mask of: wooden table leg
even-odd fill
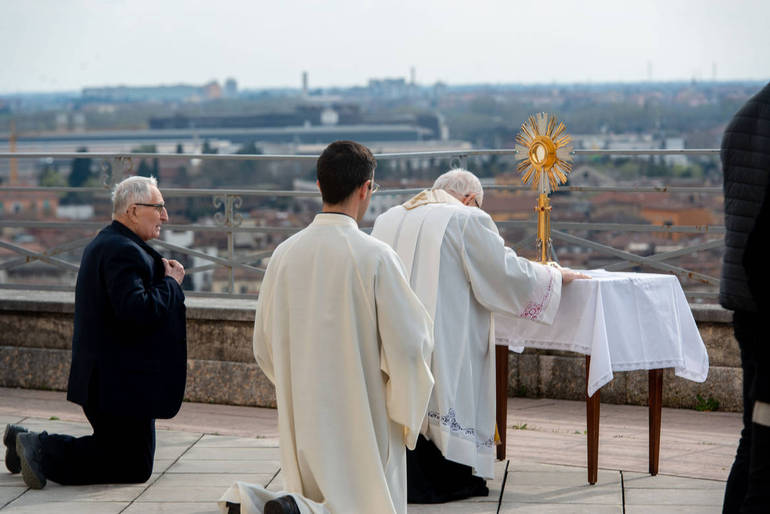
[[[496,345],[495,349],[496,365],[496,422],[501,442],[497,449],[497,460],[505,460],[506,456],[507,411],[508,385],[508,355],[509,351],[507,346]]]
[[[653,476],[658,475],[659,463],[661,420],[662,396],[663,369],[653,369],[648,371],[649,387],[648,395],[649,415],[649,473]]]
[[[600,390],[596,391],[593,396],[588,397],[588,381],[590,365],[590,356],[586,356],[586,413],[587,435],[587,451],[588,481],[591,485],[596,484],[598,476],[598,457],[599,435],[600,395]]]

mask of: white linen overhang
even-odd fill
[[[676,375],[697,382],[706,381],[710,360],[678,278],[672,275],[584,270],[593,280],[576,280],[563,290],[561,302],[552,325],[548,326],[502,315],[495,315],[496,344],[507,345],[514,351],[521,351],[522,346],[545,349],[567,350],[592,356],[588,373],[588,395],[592,395],[613,378],[613,371],[645,370],[663,368],[674,368]]]

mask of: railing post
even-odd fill
[[[241,225],[243,218],[241,214],[234,211],[242,205],[242,198],[225,192],[223,196],[215,196],[213,200],[215,208],[224,207],[224,213],[218,212],[214,216],[216,224],[224,226],[227,236],[227,254],[229,282],[229,290],[230,294],[235,294],[234,279],[234,269],[233,265],[234,259],[234,228]]]
[[[234,269],[232,265],[234,254],[234,236],[232,222],[233,221],[232,214],[232,197],[225,195],[226,203],[225,202],[226,209],[226,221],[227,229],[228,261],[231,263],[228,265],[229,285],[229,290],[230,294],[234,294],[235,290],[234,285]]]

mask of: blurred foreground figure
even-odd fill
[[[117,185],[113,192],[113,222],[99,233],[84,250],[76,284],[72,356],[67,399],[80,405],[93,429],[93,435],[77,438],[67,435],[29,432],[19,425],[7,425],[5,433],[6,465],[12,473],[21,472],[28,487],[39,490],[49,479],[65,485],[145,482],[152,474],[155,445],[155,418],[172,418],[181,407],[186,379],[186,333],[184,295],[181,286],[185,270],[179,262],[163,258],[145,242],[160,235],[161,225],[169,219],[155,178],[130,177]]]
[[[720,302],[724,308],[734,311],[734,333],[740,347],[743,372],[744,424],[735,460],[728,479],[723,508],[723,513],[754,512],[770,513],[770,342],[767,337],[767,318],[770,311],[770,280],[767,269],[767,241],[770,236],[770,83],[740,109],[726,128],[722,144],[721,155],[724,179],[725,217],[725,250],[720,287]]]
[[[495,347],[492,312],[551,324],[558,309],[562,284],[582,275],[569,270],[542,265],[517,256],[511,249],[506,248],[491,217],[482,210],[483,190],[478,178],[467,170],[456,169],[439,176],[431,190],[425,190],[403,204],[393,207],[376,220],[372,234],[394,248],[403,261],[413,287],[434,320],[435,347],[431,367],[436,382],[421,435],[414,451],[408,452],[408,496],[411,503],[438,503],[489,494],[484,480],[494,478],[495,440]]]
[[[254,353],[265,375],[275,384],[279,421],[282,475],[286,491],[278,494],[239,481],[219,500],[222,512],[235,511],[238,503],[243,514],[258,512],[406,513],[406,448],[415,445],[434,382],[428,366],[433,345],[431,319],[409,285],[397,254],[386,245],[359,230],[357,223],[365,213],[374,189],[375,159],[366,147],[350,141],[338,141],[328,146],[317,161],[317,174],[324,207],[309,226],[278,246],[269,262],[257,304],[254,332]]]

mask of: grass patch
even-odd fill
[[[719,401],[710,396],[706,399],[697,393],[696,398],[695,411],[706,412],[717,411],[719,407]]]

